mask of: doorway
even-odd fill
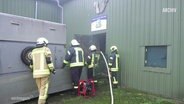
[[[86,35],[81,35],[77,34],[75,35],[75,39],[80,42],[80,44],[84,51],[84,56],[86,60],[87,56],[88,54],[89,56],[89,48],[91,45],[95,45],[97,47],[97,51],[102,51],[105,55],[106,45],[106,33],[100,33],[102,34]],[[102,57],[101,56],[98,62],[99,66],[98,64],[94,71],[94,75],[98,80],[99,78],[97,77],[102,75],[100,74],[107,73],[106,70],[105,62],[104,61]],[[87,77],[87,73],[85,72],[88,72],[84,69],[81,76],[81,79],[86,79]]]
[[[87,35],[81,35],[77,34],[75,35],[75,39],[76,39],[80,42],[82,49],[83,47],[83,49],[86,57],[89,53],[89,48],[91,44],[92,46],[92,44],[96,46],[98,51],[102,51],[105,55],[106,45],[106,33],[100,33],[102,34]]]

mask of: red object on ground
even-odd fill
[[[91,96],[95,96],[95,91],[96,93],[95,87],[94,80],[80,80],[78,86],[78,96],[83,95],[85,97]]]

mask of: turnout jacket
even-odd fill
[[[91,52],[87,57],[87,61],[86,59],[88,68],[93,68],[98,64],[99,56],[100,58],[99,53],[98,55],[96,51]]]
[[[69,64],[70,67],[84,66],[84,53],[82,48],[78,46],[73,46],[69,48],[67,52],[66,51],[65,60],[62,62],[65,64]]]
[[[48,47],[42,46],[44,47],[36,47],[36,48],[32,50],[31,57],[32,58],[30,67],[32,68],[33,72],[33,78],[36,78],[45,77],[51,74],[49,73],[54,71],[54,66],[52,61],[52,57],[50,49]]]
[[[108,64],[110,68],[111,71],[118,71],[119,69],[119,54],[116,52],[112,52],[109,57],[109,61]]]

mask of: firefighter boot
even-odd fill
[[[78,94],[78,90],[76,89],[72,89],[71,94],[72,95],[76,96]]]
[[[118,88],[118,84],[113,84],[113,88]]]

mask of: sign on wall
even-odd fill
[[[163,8],[162,11],[164,13],[173,13],[177,12],[177,8]]]
[[[96,31],[105,30],[107,27],[107,16],[98,16],[100,17],[93,18],[91,22],[91,31]]]

